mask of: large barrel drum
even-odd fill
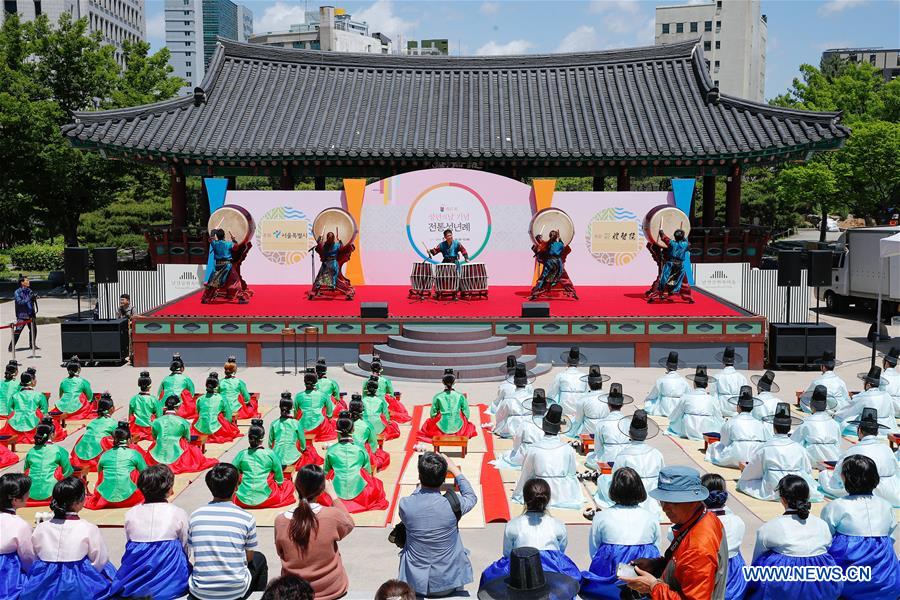
[[[689,236],[691,227],[689,218],[680,209],[667,205],[661,205],[651,209],[646,215],[643,224],[643,231],[646,239],[656,245],[661,246],[665,246],[659,238],[658,231],[663,230],[666,235],[671,238],[676,230],[681,229],[685,232],[685,237]]]
[[[335,233],[336,239],[345,244],[351,243],[357,234],[357,225],[351,214],[339,207],[332,207],[324,210],[319,213],[314,220],[312,228],[315,239],[321,237],[325,238],[328,232]]]
[[[560,239],[565,245],[569,245],[574,237],[575,233],[575,228],[574,223],[570,216],[560,209],[551,207],[540,211],[533,216],[529,229],[530,236],[534,242],[538,235],[542,235],[542,239],[546,241],[550,231],[555,230],[559,231]]]
[[[230,239],[233,236],[238,243],[244,244],[250,241],[254,235],[255,231],[255,224],[249,212],[245,208],[234,205],[225,205],[212,213],[208,222],[208,231],[212,231],[216,229],[224,229],[226,239]]]

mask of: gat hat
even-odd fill
[[[506,360],[505,369],[508,374],[513,372],[515,369],[518,361],[515,355],[507,355]]]
[[[500,366],[500,372],[506,375],[506,381],[518,385],[517,380],[522,383],[523,386],[534,382],[536,376],[533,371],[528,370],[525,364],[518,361],[511,371],[508,370],[507,365]]]
[[[560,356],[563,363],[572,366],[583,366],[586,362],[586,358],[579,348],[573,346],[567,351],[563,352]]]
[[[761,419],[766,422],[771,423],[777,426],[784,426],[795,427],[803,422],[801,419],[790,414],[790,406],[788,403],[780,402],[776,406],[775,413],[772,415],[766,415]]]
[[[558,404],[551,404],[548,408],[543,417],[533,416],[533,420],[545,433],[553,435],[563,433],[567,433],[571,428],[571,422],[569,418],[563,415],[562,407]]]
[[[659,426],[651,419],[649,419],[647,412],[642,409],[637,409],[633,415],[622,417],[618,422],[618,427],[621,432],[636,441],[643,441],[654,437],[659,434],[660,430]]]
[[[880,384],[882,370],[879,366],[873,365],[867,373],[858,373],[857,376],[860,379],[866,384],[872,385],[878,387]]]
[[[625,404],[630,404],[635,400],[632,396],[624,394],[622,386],[620,383],[612,383],[610,386],[609,392],[607,396],[607,403],[611,405],[620,407]]]
[[[754,396],[751,386],[745,385],[740,388],[739,395],[730,397],[728,402],[738,407],[746,409],[751,409],[762,405],[762,400]]]
[[[735,348],[732,346],[726,346],[723,352],[716,353],[715,358],[727,366],[733,366],[737,362],[743,362],[743,357],[735,353]]]
[[[780,391],[780,387],[774,383],[775,372],[768,370],[762,375],[751,375],[751,381],[756,385],[759,392],[766,391],[773,393],[776,393]]]
[[[547,411],[547,403],[545,391],[543,388],[538,388],[534,390],[532,399],[526,403],[529,405],[525,408],[529,408],[534,416],[535,417],[540,417],[542,420]]]
[[[292,395],[290,391],[283,391],[282,393],[281,391],[280,399],[285,399],[293,401],[292,400]]]
[[[864,407],[862,411],[860,418],[858,419],[848,421],[847,424],[856,425],[868,429],[888,429],[890,428],[879,423],[877,409],[870,407]]]
[[[683,362],[679,360],[679,355],[677,351],[670,351],[665,358],[660,358],[658,362],[659,365],[669,370],[676,370],[685,366]]]
[[[886,353],[880,353],[880,355],[884,361],[893,366],[897,366],[898,362],[900,359],[900,347],[894,346]]]
[[[838,366],[839,366],[843,363],[836,359],[834,351],[824,350],[821,359],[817,359],[816,363],[829,369],[833,369]]]
[[[580,377],[580,380],[591,385],[601,385],[605,382],[610,380],[610,376],[602,374],[600,365],[591,363],[588,374]]]
[[[809,411],[814,410],[817,412],[822,412],[826,410],[834,410],[837,406],[837,399],[833,397],[828,396],[827,388],[823,385],[816,385],[811,394],[803,394],[800,399],[800,403]]]
[[[540,552],[534,547],[521,546],[512,550],[509,559],[509,576],[500,576],[482,583],[477,593],[477,599],[482,600],[570,600],[578,594],[580,582],[568,575],[544,570]]]
[[[678,503],[701,502],[709,496],[709,490],[702,485],[699,472],[691,467],[681,466],[667,466],[660,470],[658,477],[658,485],[654,490],[650,491],[648,495],[659,501],[671,503]]]
[[[694,374],[687,375],[686,378],[696,383],[701,383],[707,385],[715,383],[716,379],[708,375],[707,366],[702,364],[697,366]]]

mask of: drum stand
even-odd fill
[[[286,366],[286,341],[288,337],[292,337],[294,354],[294,374],[297,375],[298,371],[298,360],[297,337],[297,332],[295,328],[288,327],[281,330],[281,359],[282,367],[280,371],[276,371],[278,375],[286,375],[291,373]]]

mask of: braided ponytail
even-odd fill
[[[777,488],[781,498],[787,505],[788,509],[796,512],[797,516],[802,520],[806,520],[810,514],[811,506],[809,499],[810,492],[809,487],[804,479],[794,474],[790,474],[782,478],[779,483]]]

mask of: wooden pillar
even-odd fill
[[[703,206],[702,223],[703,227],[715,227],[716,213],[715,207],[716,203],[716,177],[712,175],[705,175],[703,178]]]
[[[228,176],[226,177],[227,181],[227,190],[237,190],[236,176]]]
[[[208,223],[210,216],[210,207],[207,188],[205,182],[205,178],[201,176],[201,192],[199,202],[199,207],[200,223],[204,224]]]
[[[726,208],[725,223],[727,227],[739,227],[741,214],[741,182],[742,174],[740,165],[733,165],[730,169],[726,187]]]
[[[314,184],[315,190],[320,190],[318,191],[326,190],[326,178],[323,176],[316,176],[314,179]]]
[[[618,172],[617,179],[617,191],[630,191],[630,178],[627,167],[620,167]]]
[[[604,190],[605,182],[605,178],[601,176],[602,177],[592,177],[592,191],[597,192],[601,192]]]
[[[696,177],[695,179],[695,185],[692,190],[692,196],[690,202],[689,212],[688,216],[689,218],[689,222],[693,227],[697,225],[696,214],[696,187]]]
[[[294,190],[295,183],[292,171],[289,167],[283,167],[282,170],[279,182],[279,189],[291,191]]]
[[[182,228],[186,226],[187,222],[186,181],[184,173],[180,167],[174,166],[170,172],[170,189],[172,209],[172,226],[175,228]]]

